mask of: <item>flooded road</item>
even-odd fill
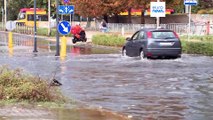
[[[8,64],[14,68],[21,67],[30,73],[51,79],[55,75],[58,80],[63,84],[61,87],[62,91],[65,95],[88,105],[100,107],[131,116],[136,120],[142,120],[140,119],[151,120],[159,119],[166,120],[213,120],[213,58],[211,57],[194,55],[188,55],[184,54],[181,59],[171,60],[166,59],[146,60],[141,60],[137,58],[122,57],[120,51],[121,50],[113,50],[106,48],[93,48],[85,45],[81,47],[69,47],[67,57],[63,60],[54,56],[55,52],[45,51],[40,51],[36,54],[32,53],[33,48],[27,47],[14,47],[14,53],[11,55],[5,52],[7,48],[1,47],[1,54],[0,64]]]

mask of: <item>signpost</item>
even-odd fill
[[[58,13],[61,14],[74,14],[74,6],[70,5],[69,6],[63,5],[59,5],[58,8]]]
[[[71,27],[70,23],[66,21],[63,21],[59,23],[58,26],[58,32],[63,35],[66,35],[70,33]],[[65,36],[63,36],[61,42],[61,48],[60,55],[62,59],[66,56],[66,47],[67,41]]]
[[[11,48],[13,47],[13,43],[12,38],[13,40],[12,36],[12,32],[10,32],[16,28],[16,23],[13,21],[7,21],[6,24],[6,29],[9,31],[8,36],[8,47]]]
[[[7,21],[6,24],[6,29],[9,31],[11,31],[15,29],[16,27],[16,23],[13,21]]]
[[[184,0],[184,5],[196,6],[197,4],[197,0]]]
[[[156,17],[157,19],[156,24],[157,22],[157,29],[160,25],[160,17],[165,17],[166,11],[165,2],[159,2],[160,1],[158,0],[158,2],[152,2],[151,1],[150,15],[152,17]]]
[[[187,6],[185,5],[189,6],[189,18],[188,31],[188,39],[189,41],[189,37],[191,26],[191,6],[196,6],[198,4],[197,1],[198,0],[184,0],[184,5]]]
[[[71,27],[70,23],[66,21],[63,21],[59,23],[58,28],[58,32],[63,35],[66,35],[70,33]]]
[[[70,3],[70,0],[63,0],[63,3],[66,4],[66,5],[58,5],[58,2],[57,5],[57,15],[60,14],[62,15],[67,14],[74,14],[74,6],[70,5],[67,5],[68,4]],[[63,21],[59,23],[57,18],[57,34],[59,33],[63,35],[65,35],[69,34],[71,30],[71,26],[69,22],[67,21]],[[56,56],[59,56],[60,53],[60,55],[62,58],[66,56],[66,45],[67,41],[65,36],[62,37],[61,44],[61,52],[59,53],[59,38],[58,36],[60,35],[57,35],[57,49]]]

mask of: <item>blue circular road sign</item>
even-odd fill
[[[70,33],[71,27],[70,23],[67,21],[63,21],[59,23],[58,26],[58,32],[63,35],[66,35]]]

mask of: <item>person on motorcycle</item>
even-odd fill
[[[73,35],[73,43],[77,43],[75,42],[80,41],[86,42],[87,38],[86,40],[86,33],[85,32],[81,27],[79,22],[77,22],[77,23],[73,28],[72,26],[71,32]]]

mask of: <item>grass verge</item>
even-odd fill
[[[194,54],[200,54],[209,56],[213,56],[213,36],[211,35],[207,35],[203,36],[190,36],[190,40],[189,41],[187,36],[181,36],[181,40],[183,53]],[[116,47],[120,47],[124,45],[126,41],[125,42],[125,38],[119,35],[107,34],[101,34],[97,35],[94,35],[92,38],[92,43],[97,45],[112,46]]]
[[[121,36],[113,34],[100,34],[98,35],[94,35],[92,38],[92,43],[99,45],[112,46],[116,47],[120,47],[124,45],[125,41],[125,38]]]
[[[0,67],[0,104],[4,105],[5,104],[11,104],[19,102],[20,103],[40,103],[59,104],[63,104],[67,102],[67,100],[61,93],[58,87],[51,86],[46,80],[39,77],[33,76],[28,74],[24,74],[23,70],[19,69],[10,70],[8,66],[5,65]]]
[[[185,36],[181,37],[182,47],[182,49],[184,53],[193,54],[200,54],[209,56],[213,56],[213,36],[209,36],[208,35],[204,36],[190,36],[190,37],[189,41],[187,36]]]

